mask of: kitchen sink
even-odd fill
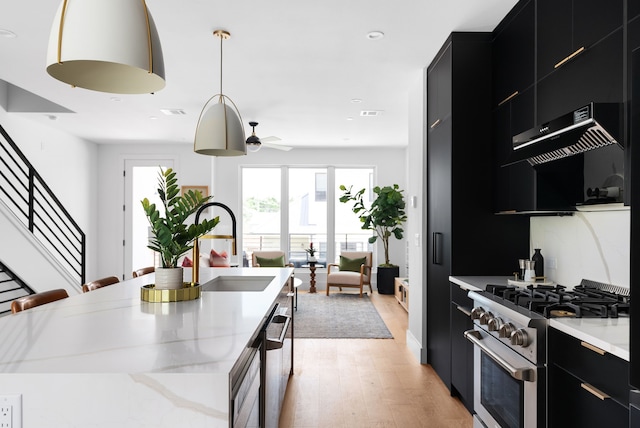
[[[265,290],[267,287],[275,277],[273,276],[219,276],[201,285],[201,291],[225,291],[248,292],[259,292]]]

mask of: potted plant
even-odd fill
[[[308,253],[307,261],[313,263],[317,262],[317,260],[315,256],[316,249],[313,247],[313,243],[311,241],[309,248],[304,250]]]
[[[363,196],[366,190],[364,189],[352,194],[352,186],[348,188],[340,184],[340,190],[344,192],[339,200],[343,203],[353,202],[352,211],[357,214],[362,224],[361,228],[365,230],[371,230],[376,233],[369,238],[369,243],[375,243],[379,237],[382,241],[384,250],[384,264],[379,264],[377,272],[377,285],[379,294],[394,294],[394,278],[399,276],[399,266],[391,263],[389,257],[389,240],[392,235],[397,239],[403,239],[403,231],[402,225],[407,219],[403,194],[398,185],[394,184],[394,186],[374,187],[373,192],[377,195],[369,208],[364,205]]]
[[[192,249],[194,240],[210,232],[219,222],[219,216],[209,220],[203,220],[198,224],[186,224],[189,217],[210,200],[211,196],[204,197],[199,190],[189,190],[181,196],[175,172],[170,168],[166,169],[160,168],[158,179],[158,194],[164,207],[164,217],[158,210],[146,197],[141,202],[151,228],[152,237],[147,247],[159,253],[162,266],[155,269],[156,280],[155,288],[181,288],[183,284],[183,276],[182,267],[178,266],[178,261],[181,255]]]

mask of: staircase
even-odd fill
[[[34,291],[16,275],[3,264],[0,261],[0,316],[10,313],[11,302],[16,299],[34,293]]]
[[[3,226],[3,253],[0,253],[0,315],[8,311],[12,300],[35,292],[34,287],[30,287],[21,278],[33,277],[32,273],[33,269],[44,269],[45,265],[58,274],[46,278],[55,276],[77,289],[85,282],[86,237],[84,233],[39,174],[4,129],[0,125],[0,212],[4,215]],[[56,288],[61,288],[56,278]],[[9,261],[7,255],[12,257],[13,262]],[[21,233],[16,235],[15,230]]]

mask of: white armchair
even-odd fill
[[[328,265],[327,278],[326,295],[329,295],[330,287],[338,287],[341,292],[343,287],[352,288],[359,288],[361,298],[364,286],[368,285],[371,292],[373,292],[370,282],[372,263],[372,252],[345,252],[341,253],[341,264],[332,263]]]

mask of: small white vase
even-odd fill
[[[314,263],[318,261],[317,260],[315,256],[309,256],[308,258],[308,262]]]
[[[161,268],[159,267],[155,269],[155,288],[160,289],[178,289],[183,287],[183,267],[169,268]]]

